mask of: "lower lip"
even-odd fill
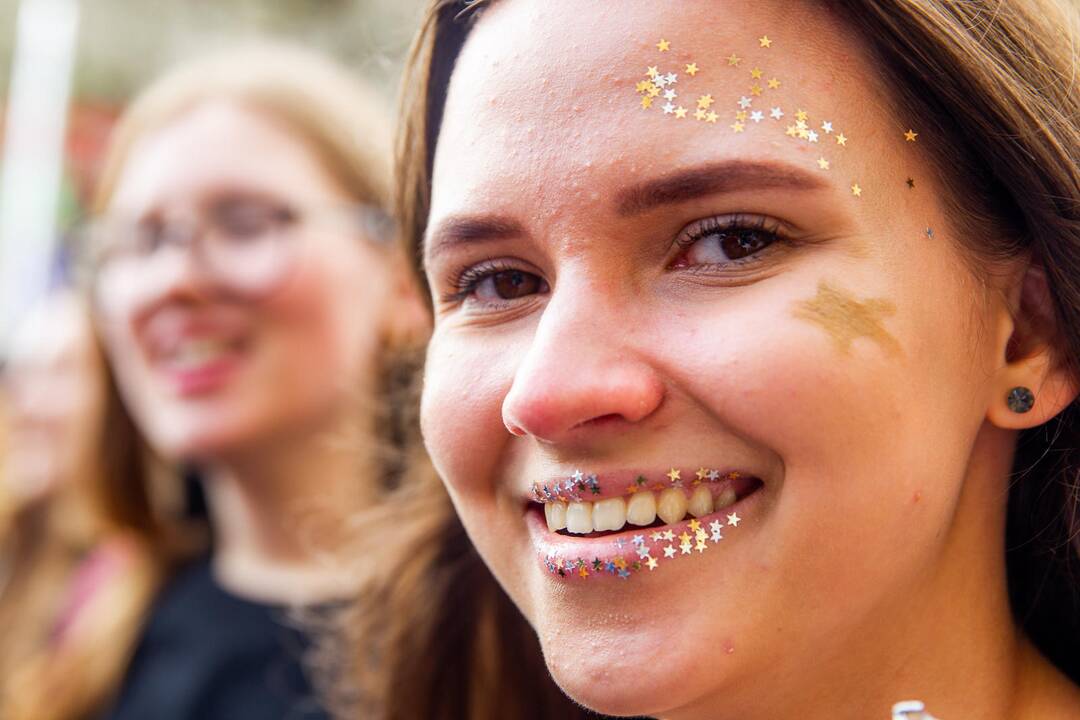
[[[193,397],[211,394],[223,388],[240,365],[240,358],[235,355],[227,355],[198,366],[181,370],[173,368],[164,368],[164,374],[175,392],[182,397]]]
[[[623,531],[599,537],[577,537],[562,535],[549,530],[541,505],[530,503],[525,514],[525,520],[541,571],[557,580],[627,579],[638,574],[664,570],[672,561],[705,555],[717,545],[731,544],[732,538],[741,534],[743,522],[753,519],[764,497],[764,485],[724,509],[696,519],[709,534],[705,550],[699,551],[695,540],[688,555],[682,552],[678,538],[684,533],[694,537],[694,533],[689,529],[693,518],[675,524],[643,528],[627,525]],[[652,533],[670,531],[674,534],[676,541],[653,541]],[[710,524],[720,522],[723,539],[717,542],[712,539]],[[635,536],[643,536],[649,555],[641,556],[634,541]],[[665,557],[662,548],[669,544],[675,546],[676,554],[673,558]],[[739,524],[735,526],[728,524],[728,515],[739,515]],[[657,561],[655,567],[649,569],[646,558],[651,556]],[[581,574],[579,559],[585,563],[587,575]],[[550,564],[556,560],[562,565],[562,573]],[[564,563],[571,560],[572,567],[568,569]]]

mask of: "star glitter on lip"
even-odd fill
[[[699,71],[699,68],[697,64],[693,62],[685,65],[685,72],[692,77],[696,75]]]
[[[741,520],[737,513],[727,514],[727,524],[733,527],[737,527]]]
[[[661,39],[656,46],[660,52],[667,52],[670,48],[670,42],[664,39]]]
[[[676,554],[675,547],[670,544],[663,548],[664,558],[674,558]]]
[[[675,468],[673,468],[666,474],[672,482],[680,480],[681,474],[679,470]]]
[[[773,78],[768,81],[767,85],[769,89],[779,89],[781,86],[781,82],[778,78]]]

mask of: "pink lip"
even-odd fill
[[[638,490],[660,491],[672,487],[691,488],[699,484],[720,482],[737,477],[761,477],[743,468],[726,467],[722,468],[701,468],[716,475],[716,479],[698,478],[697,472],[679,468],[679,478],[673,481],[668,473],[674,468],[662,471],[617,470],[601,473],[583,473],[579,481],[570,475],[534,484],[524,498],[530,503],[539,503],[558,500],[563,502],[584,501],[593,502],[610,498],[626,496]]]
[[[731,543],[731,535],[737,535],[743,522],[753,519],[766,489],[763,485],[728,507],[701,518],[682,521],[672,525],[644,528],[628,526],[622,531],[599,537],[567,536],[549,531],[540,504],[529,503],[524,517],[540,570],[557,581],[572,580],[626,579],[637,574],[650,574],[675,561],[706,554],[717,544]],[[699,536],[689,528],[696,522],[707,534],[705,550],[697,550]],[[692,539],[690,553],[683,552],[680,537],[685,533]],[[674,536],[675,540],[655,540],[654,533],[669,533]],[[667,557],[663,550],[669,546],[675,549],[675,557]],[[719,523],[720,539],[714,539],[714,523]],[[738,525],[728,525],[731,515],[738,516]],[[650,570],[647,560],[650,556],[657,562]],[[583,565],[588,575],[580,573]]]
[[[172,368],[162,367],[161,372],[167,379],[177,394],[183,397],[191,397],[210,394],[225,386],[230,378],[236,371],[240,365],[240,358],[234,355],[228,355],[197,367],[181,370]]]

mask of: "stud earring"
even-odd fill
[[[1008,406],[1011,411],[1018,413],[1025,413],[1031,410],[1035,401],[1035,397],[1031,390],[1026,387],[1020,386],[1011,389],[1008,394],[1006,400]]]

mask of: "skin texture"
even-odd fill
[[[570,696],[599,711],[675,718],[886,718],[892,702],[916,696],[943,718],[1031,717],[1038,702],[1048,718],[1076,710],[1074,691],[1017,637],[1007,608],[1002,547],[1006,485],[1017,428],[1044,423],[1077,394],[1037,342],[1022,359],[1006,359],[1005,347],[1022,314],[1021,287],[1046,293],[1018,261],[997,292],[985,291],[964,263],[937,200],[945,188],[903,133],[916,119],[896,116],[850,32],[812,4],[771,2],[597,3],[503,0],[480,19],[454,69],[434,167],[432,206],[424,257],[436,305],[421,417],[429,449],[471,537],[497,577],[537,630],[552,674]],[[671,467],[748,467],[765,481],[739,527],[718,550],[627,581],[562,583],[541,568],[525,525],[530,487],[574,472],[644,471],[656,477]],[[766,101],[831,121],[851,139],[842,151],[829,148],[830,171],[818,169],[819,149],[754,124],[745,132],[641,110],[634,86],[651,64],[677,69],[693,60],[704,70],[678,91],[711,94],[726,119],[758,63],[784,82]],[[732,267],[713,240],[685,248],[674,241],[698,220],[737,213],[781,227],[789,239],[757,253],[758,262]],[[536,277],[519,297],[500,297],[491,278],[455,298],[462,270],[490,263]],[[687,201],[650,203],[649,184],[701,166],[722,167],[719,179],[677,183],[710,189]],[[1005,411],[1004,394],[1019,383],[1036,390],[1036,410],[1020,418]],[[799,171],[818,179],[799,190],[782,179]],[[731,162],[767,163],[764,179]],[[748,60],[730,72],[725,58],[734,51]],[[774,45],[763,51],[755,39],[767,33]],[[662,56],[654,47],[661,36],[672,43]]]

